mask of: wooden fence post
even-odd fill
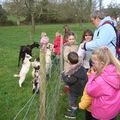
[[[61,34],[60,47],[60,75],[63,70],[63,36]]]
[[[46,66],[45,68],[46,63],[45,58],[45,52],[41,50],[40,51],[40,78],[41,76],[40,85],[40,120],[45,120],[46,118],[45,114],[46,108],[46,74],[45,70]]]

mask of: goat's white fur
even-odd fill
[[[35,90],[37,92],[39,92],[40,83],[40,79],[39,70],[35,70],[34,77],[32,81],[32,90],[34,94]]]
[[[47,44],[46,55],[46,75],[50,75],[48,76],[51,77],[51,71],[52,63],[51,56],[53,49],[53,44],[49,43]]]
[[[31,62],[33,68],[32,72],[32,76],[34,79],[35,75],[35,67],[36,67],[40,66],[40,62],[38,60],[37,62],[35,58],[34,62]]]
[[[20,71],[19,75],[16,75],[15,73],[14,77],[19,77],[19,86],[22,87],[22,85],[25,79],[28,72],[30,68],[30,63],[31,65],[30,60],[32,58],[28,53],[27,55],[26,53],[25,58],[23,62],[22,67]]]
[[[39,62],[36,58],[34,61],[35,62],[30,63],[32,64],[33,71],[32,69],[32,78],[33,76],[32,85],[32,90],[34,94],[35,90],[37,92],[39,92],[40,82],[40,77],[39,73],[40,67],[40,60]]]

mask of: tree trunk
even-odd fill
[[[20,16],[17,16],[16,19],[17,24],[19,27],[20,23]]]
[[[35,33],[35,24],[34,13],[31,13],[31,17],[32,25],[32,33]]]

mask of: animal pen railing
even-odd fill
[[[60,58],[60,62],[61,62],[58,66],[58,63],[57,65],[53,64],[52,68],[51,79],[50,77],[47,81],[46,79],[45,68],[45,53],[41,51],[40,52],[40,64],[41,62],[40,71],[41,80],[40,83],[40,90],[39,95],[35,92],[28,101],[26,100],[27,101],[25,105],[20,109],[16,115],[15,114],[14,120],[46,120],[57,120],[55,119],[56,115],[56,110],[58,103],[57,105],[60,95],[60,90],[62,82],[61,80],[61,76],[60,74],[62,69],[62,58]],[[62,53],[62,48],[61,51]],[[32,114],[32,119],[31,117]]]

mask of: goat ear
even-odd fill
[[[29,54],[25,53],[25,57],[26,56]]]
[[[29,54],[25,53],[25,56],[27,57],[31,56]]]

